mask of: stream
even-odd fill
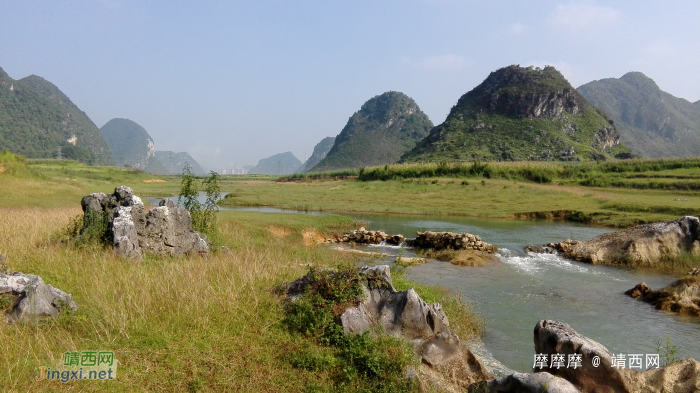
[[[370,230],[383,230],[389,234],[402,234],[407,237],[415,237],[415,231],[437,231],[466,232],[478,235],[485,241],[498,247],[499,261],[479,267],[459,267],[446,262],[431,260],[426,264],[408,268],[408,278],[423,283],[443,286],[461,295],[462,301],[474,303],[474,309],[486,322],[486,333],[483,339],[485,349],[506,366],[519,372],[531,372],[534,352],[533,329],[540,319],[550,319],[567,323],[579,333],[604,345],[614,354],[657,354],[657,341],[665,342],[667,337],[677,346],[679,357],[700,359],[700,320],[657,310],[652,306],[624,295],[625,291],[643,281],[654,290],[674,282],[673,277],[635,270],[595,265],[563,259],[556,255],[524,253],[525,245],[538,245],[567,239],[584,240],[612,231],[607,228],[593,227],[580,224],[541,220],[515,220],[436,216],[345,214],[367,223],[366,228]],[[409,257],[415,255],[410,249],[382,245],[355,247],[364,250],[370,249],[392,254],[400,253]],[[319,212],[287,211],[271,208],[239,208],[226,210],[241,210],[279,213],[324,214]]]

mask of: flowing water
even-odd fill
[[[488,323],[483,343],[489,352],[506,366],[518,371],[527,372],[532,368],[534,351],[533,328],[540,319],[551,319],[567,323],[580,333],[603,344],[614,354],[657,354],[657,341],[666,341],[667,335],[679,349],[678,354],[681,358],[690,357],[700,360],[700,320],[659,311],[647,304],[624,295],[625,291],[644,281],[653,289],[661,288],[674,281],[673,277],[646,272],[594,265],[566,260],[555,255],[524,253],[525,245],[539,245],[566,239],[585,240],[610,231],[610,229],[550,221],[529,221],[433,216],[381,215],[352,214],[354,219],[365,221],[367,229],[383,230],[390,234],[400,233],[407,237],[414,237],[416,231],[439,231],[466,232],[478,235],[485,241],[498,247],[500,260],[481,267],[461,267],[445,262],[431,260],[426,264],[408,268],[408,278],[419,282],[446,287],[462,295],[463,300],[474,304],[476,312]],[[368,246],[392,254],[401,253],[406,256],[415,255],[409,250],[386,246]],[[315,214],[320,213],[264,208],[245,208],[236,210]]]

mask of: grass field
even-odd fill
[[[78,248],[65,244],[62,229],[80,212],[79,198],[92,191],[112,191],[117,184],[128,184],[142,195],[172,195],[179,185],[179,178],[156,177],[166,182],[143,182],[154,176],[112,168],[87,167],[69,162],[38,162],[12,173],[7,170],[0,174],[0,253],[6,257],[10,270],[39,275],[50,285],[72,294],[79,307],[78,311],[38,323],[0,324],[0,340],[3,344],[3,354],[0,358],[0,385],[3,391],[110,391],[260,392],[339,391],[344,387],[338,384],[337,368],[309,370],[294,363],[295,354],[313,352],[332,356],[329,349],[287,329],[281,322],[284,312],[280,299],[271,289],[278,284],[298,278],[312,267],[329,267],[345,263],[360,263],[357,256],[332,251],[314,244],[324,233],[352,229],[356,224],[347,217],[332,215],[317,216],[244,212],[220,212],[215,242],[229,249],[218,249],[209,258],[189,257],[176,258],[150,257],[139,263],[117,258],[112,251],[97,246]],[[115,381],[34,381],[41,366],[57,368],[65,351],[112,350],[120,361]],[[401,290],[415,285],[426,301],[443,303],[454,330],[464,338],[483,333],[483,325],[468,308],[446,291],[409,282],[397,274],[396,284]],[[359,381],[347,385],[355,389],[363,386]]]

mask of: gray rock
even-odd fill
[[[368,330],[404,339],[412,344],[418,354],[422,357],[422,363],[434,371],[423,370],[419,373],[431,379],[438,378],[434,370],[440,370],[454,377],[449,383],[465,387],[474,382],[493,377],[450,328],[448,319],[439,303],[426,304],[414,290],[396,291],[392,284],[389,266],[361,267],[360,272],[360,282],[363,288],[362,300],[355,307],[349,307],[340,315],[339,320],[346,334],[359,334]],[[284,288],[288,301],[293,301],[305,291],[310,282],[307,275],[293,282],[285,284]]]
[[[549,320],[540,320],[535,327],[534,332],[535,354],[546,354],[550,360],[552,355],[557,354],[564,355],[567,360],[569,354],[582,354],[581,367],[546,368],[542,370],[568,380],[582,392],[630,392],[627,382],[631,370],[613,368],[611,359],[612,355],[603,345],[578,333],[567,324]],[[592,360],[597,357],[600,362],[596,368]]]
[[[514,373],[509,375],[470,387],[470,392],[509,393],[581,393],[576,387],[566,380],[552,375],[546,372],[541,372],[534,374]]]
[[[556,244],[555,248],[559,249],[566,258],[597,264],[622,264],[643,267],[655,267],[659,262],[677,257],[681,253],[686,252],[696,255],[700,255],[700,221],[697,217],[687,216],[676,220],[646,224],[612,233],[607,233],[582,242],[570,242],[562,247],[562,243]]]
[[[7,275],[0,273],[0,295],[6,299],[10,299],[13,303],[9,309],[8,314],[10,321],[35,321],[43,317],[54,317],[64,310],[76,311],[78,307],[70,295],[47,284],[38,275],[24,274],[18,272],[11,275]]]
[[[162,200],[159,207],[153,209],[147,213],[142,201],[129,187],[122,186],[115,188],[114,194],[93,193],[82,198],[81,205],[85,214],[84,219],[87,223],[89,214],[99,214],[107,216],[109,220],[108,230],[117,254],[126,257],[140,260],[145,253],[172,255],[196,254],[205,255],[209,253],[209,243],[205,237],[193,230],[189,212],[183,207],[176,204],[171,200]]]

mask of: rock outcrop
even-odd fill
[[[371,267],[361,267],[360,272],[363,293],[361,301],[354,306],[346,308],[339,316],[338,320],[346,334],[358,334],[368,330],[404,339],[411,343],[422,358],[423,366],[431,370],[419,371],[419,375],[432,375],[436,372],[442,374],[444,370],[449,370],[450,382],[465,388],[475,382],[492,378],[487,370],[452,331],[449,326],[449,321],[439,303],[426,304],[414,290],[396,291],[392,284],[389,265]],[[283,286],[288,300],[293,301],[305,291],[310,282],[307,275]]]
[[[178,255],[193,254],[206,255],[209,251],[209,244],[202,235],[192,229],[191,217],[189,213],[184,207],[177,205],[170,199],[161,200],[159,206],[147,212],[140,198],[134,194],[130,187],[121,186],[116,188],[114,194],[94,193],[83,197],[81,203],[84,213],[85,227],[89,225],[98,217],[105,217],[110,222],[107,229],[109,237],[113,239],[113,244],[118,255],[138,259],[142,258],[144,253],[149,253],[165,255]]]
[[[0,274],[0,311],[5,311],[9,322],[24,321],[36,321],[43,317],[55,317],[62,311],[67,310],[76,311],[78,307],[70,295],[45,283],[40,276],[16,272],[12,275]]]
[[[489,252],[491,253],[497,251],[493,245],[483,242],[479,236],[466,233],[438,232],[426,231],[428,232],[417,232],[417,238],[409,244],[417,248],[428,248],[438,250],[446,249],[459,250],[472,250]]]
[[[642,300],[653,305],[658,309],[678,313],[684,315],[700,316],[700,267],[690,271],[688,275],[672,283],[666,287],[655,291],[650,288],[643,282],[624,293],[636,299]]]
[[[474,393],[486,392],[493,393],[581,393],[573,384],[562,378],[554,376],[546,372],[541,372],[535,374],[515,373],[496,379],[487,382],[483,382],[470,387],[469,392]]]
[[[692,359],[688,359],[668,365],[663,368],[652,368],[643,372],[632,369],[613,367],[612,354],[602,345],[593,340],[581,335],[568,325],[557,321],[542,320],[537,323],[534,331],[535,349],[536,354],[545,354],[550,360],[552,355],[561,355],[568,362],[568,355],[581,355],[580,367],[558,367],[535,368],[535,372],[546,372],[565,379],[582,392],[618,393],[665,392],[690,393],[700,391],[700,363]],[[599,363],[597,368],[594,364],[595,358]]]
[[[369,231],[362,227],[361,228],[339,235],[334,236],[333,238],[327,239],[327,242],[334,243],[344,243],[367,244],[379,244],[384,242],[391,245],[401,245],[406,239],[401,234],[395,235],[389,235],[383,231]]]
[[[578,242],[569,240],[559,243],[553,243],[546,245],[560,252],[567,258],[590,263],[607,265],[616,264],[638,267],[652,267],[665,260],[673,259],[685,252],[695,255],[700,255],[699,227],[700,221],[697,217],[687,216],[677,220],[645,224],[616,232],[604,234],[586,241]]]

